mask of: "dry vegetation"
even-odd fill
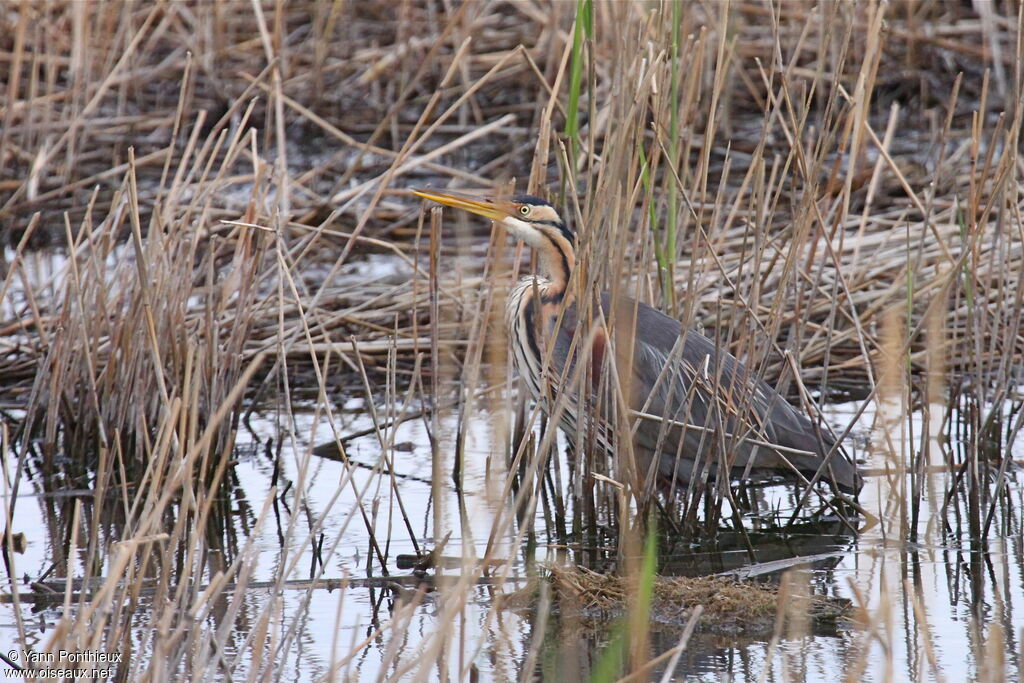
[[[30,488],[49,496],[54,572],[68,578],[65,615],[45,647],[140,652],[120,673],[135,679],[272,675],[297,632],[280,618],[281,591],[274,591],[240,637],[231,626],[244,604],[252,548],[229,534],[232,450],[244,411],[255,405],[278,407],[287,433],[298,398],[329,420],[338,386],[368,394],[386,462],[395,422],[423,414],[469,420],[482,406],[509,409],[500,295],[521,260],[476,221],[460,218],[455,228],[424,217],[406,187],[527,187],[558,201],[580,233],[580,291],[621,290],[704,330],[812,411],[815,396],[847,395],[889,408],[894,425],[915,407],[959,407],[963,420],[926,419],[923,445],[947,434],[941,453],[901,450],[897,433],[878,446],[889,487],[880,516],[898,538],[912,538],[930,466],[954,470],[942,509],[951,533],[979,540],[989,533],[1014,465],[1005,457],[1022,424],[1024,222],[1020,213],[1022,87],[1019,9],[1012,3],[721,3],[596,2],[587,22],[572,2],[6,3],[0,9],[0,220],[6,241],[0,292],[0,378],[6,492]],[[621,495],[580,468],[551,474],[552,429],[539,438],[495,438],[515,474],[491,537],[521,540],[533,531],[515,520],[539,509],[562,534],[632,529]],[[458,645],[459,635],[440,628],[415,657],[387,662],[388,675],[429,675]],[[444,609],[455,613],[488,562],[465,569]],[[368,504],[349,476],[338,487],[354,500],[349,518],[366,520]],[[376,257],[398,265],[396,277],[372,279],[362,269]],[[286,528],[306,548],[323,528],[319,520]],[[299,561],[282,543],[280,589]],[[107,580],[96,593],[75,592],[70,579]],[[532,435],[536,415],[521,411],[516,436]],[[543,639],[538,636],[520,671],[531,672]],[[406,611],[380,629],[398,639]],[[337,653],[333,671],[344,671],[356,653]],[[461,435],[431,448],[463,449]],[[308,462],[310,450],[293,438],[290,446]],[[448,473],[435,472],[436,489],[449,486]],[[374,538],[371,553],[385,565],[385,552]]]
[[[740,582],[724,577],[656,577],[654,585],[651,619],[664,623],[684,625],[699,605],[702,609],[702,628],[770,632],[774,626],[777,613],[785,613],[790,607],[780,602],[780,593],[771,586]],[[572,616],[589,615],[607,621],[607,613],[627,614],[631,587],[622,576],[598,573],[580,568],[551,567],[551,582],[561,614]],[[848,605],[819,596],[806,596],[811,604],[801,609],[810,619],[833,620],[847,616]],[[783,591],[782,599],[794,597]]]

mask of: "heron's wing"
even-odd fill
[[[646,305],[624,298],[617,301],[614,324],[636,329],[629,393],[630,408],[661,420],[641,417],[636,429],[635,444],[662,455],[660,466],[664,474],[680,473],[680,468],[693,467],[679,460],[693,462],[699,455],[721,450],[706,447],[722,438],[734,468],[757,467],[792,472],[789,463],[804,472],[816,472],[835,443],[827,431],[818,429],[779,394],[728,352],[718,349],[710,339],[692,330],[684,330],[679,322]],[[857,488],[857,471],[840,452],[830,459],[830,471],[824,475],[845,488]],[[601,298],[606,317],[611,320],[611,300],[606,294]],[[776,450],[754,442],[776,445],[789,450]]]

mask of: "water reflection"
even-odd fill
[[[769,578],[795,566],[808,566],[817,571],[826,571],[835,567],[846,554],[853,551],[857,533],[839,519],[789,525],[784,530],[767,532],[753,531],[742,533],[729,529],[696,544],[673,543],[669,537],[664,540],[664,560],[659,566],[659,573],[676,576],[704,576],[716,574],[728,574],[741,578]],[[797,562],[788,562],[794,558],[802,558]]]
[[[268,595],[284,590],[280,618],[296,654],[288,663],[302,680],[334,674],[356,678],[398,676],[414,669],[442,626],[453,622],[458,643],[447,642],[450,678],[513,679],[529,663],[546,678],[577,680],[590,676],[618,616],[555,610],[546,616],[526,607],[503,607],[497,598],[524,586],[530,568],[523,560],[580,562],[599,567],[614,557],[614,536],[585,541],[544,525],[553,518],[535,510],[533,534],[518,535],[515,527],[496,541],[511,565],[496,564],[486,581],[463,592],[452,584],[485,553],[496,517],[511,513],[494,480],[505,476],[492,460],[487,418],[469,430],[463,493],[447,489],[439,503],[431,500],[429,449],[423,420],[408,420],[395,428],[387,458],[382,460],[380,441],[371,432],[347,442],[349,457],[361,464],[349,472],[342,462],[310,454],[310,446],[333,435],[324,418],[313,412],[297,415],[294,431],[307,439],[284,439],[275,420],[252,415],[252,433],[243,432],[201,548],[157,546],[137,572],[149,578],[193,564],[195,594],[236,561],[245,561],[247,588],[224,592],[196,615],[214,631],[228,632],[225,672],[242,675],[251,638],[266,627]],[[971,679],[1002,671],[1013,677],[1020,669],[1020,596],[1024,594],[1024,545],[1020,515],[1024,490],[1011,466],[1004,487],[978,488],[979,523],[991,525],[987,543],[976,543],[970,531],[970,495],[947,494],[950,481],[964,473],[933,471],[925,480],[916,517],[909,506],[892,507],[893,492],[911,488],[905,470],[875,475],[860,497],[861,506],[879,519],[863,518],[856,532],[841,520],[825,517],[780,529],[749,522],[741,532],[732,527],[696,544],[663,534],[658,572],[678,576],[729,574],[774,583],[802,571],[810,592],[848,600],[853,607],[851,623],[810,624],[806,632],[769,632],[724,626],[697,631],[676,664],[675,676],[695,680]],[[98,524],[108,547],[126,534],[126,508],[116,495],[101,501],[69,491],[66,481],[34,473],[25,480],[13,513],[15,530],[31,531],[26,554],[14,556],[15,572],[34,581],[57,580],[48,587],[61,595],[73,535],[83,539],[90,524]],[[429,591],[418,590],[418,579],[397,567],[397,557],[435,547],[431,523],[435,505],[440,504],[449,562],[430,571]],[[51,602],[26,603],[22,615],[37,630],[25,636],[28,643],[44,643],[61,611]],[[102,576],[111,569],[109,555],[79,546],[71,565],[74,576]],[[653,622],[650,639],[651,657],[676,647],[684,626],[680,620]],[[762,509],[776,509],[782,519],[795,497],[785,486],[753,493]],[[358,408],[338,417],[347,435],[368,429]],[[135,607],[140,625],[160,595],[144,588]],[[151,641],[141,629],[126,635],[132,652],[146,653]],[[165,521],[168,530],[194,519],[172,505]],[[6,603],[0,609],[5,626],[15,628],[14,608]],[[854,408],[832,407],[832,418],[839,424]],[[307,583],[311,575],[338,581],[328,588]],[[918,530],[914,543],[901,530],[913,522]],[[409,525],[403,523],[395,492],[399,491]],[[374,546],[368,530],[387,541]],[[389,575],[381,576],[380,557]]]

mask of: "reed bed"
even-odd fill
[[[726,526],[742,536],[753,515],[780,526],[794,507],[850,514],[795,489],[783,509],[721,481],[652,507],[619,465],[561,452],[556,430],[517,394],[501,325],[503,293],[530,257],[471,219],[418,210],[408,186],[525,188],[553,199],[578,231],[580,263],[572,283],[581,301],[602,290],[649,302],[726,347],[814,416],[829,397],[856,398],[877,417],[872,444],[854,449],[876,476],[880,505],[859,513],[901,542],[942,537],[976,547],[1015,524],[1013,444],[1022,426],[1024,224],[1020,216],[1021,10],[1017,5],[595,2],[142,4],[22,3],[0,12],[0,67],[5,73],[0,126],[0,223],[7,238],[0,295],[0,404],[3,408],[7,578],[18,601],[14,522],[19,491],[31,488],[47,500],[53,568],[66,583],[63,612],[43,648],[138,652],[117,671],[121,679],[280,677],[316,592],[341,564],[347,574],[389,575],[392,537],[407,537],[435,573],[438,629],[423,637],[411,633],[424,591],[388,586],[394,609],[358,643],[334,644],[321,677],[348,677],[370,642],[386,641],[379,678],[474,677],[483,642],[457,628],[482,581],[498,592],[515,585],[512,557],[532,566],[540,544],[565,548],[572,563],[615,568],[633,592],[619,642],[584,667],[595,680],[675,667],[689,634],[669,654],[652,652],[646,630],[657,567],[648,525],[657,516],[662,534],[713,535]],[[272,583],[253,583],[254,541],[238,536],[232,502],[239,434],[255,410],[275,415],[280,434],[261,445],[274,468],[273,487],[249,518],[252,532],[276,520],[281,547]],[[462,472],[471,426],[483,421],[492,435],[489,537],[446,548],[452,518],[467,524]],[[395,457],[399,426],[414,419],[425,423],[433,465],[430,533],[408,514]],[[543,588],[529,618],[533,636],[519,651],[493,644],[494,668],[526,679],[541,666],[553,596]],[[321,505],[307,497],[317,458],[302,410],[334,429],[334,454],[349,466],[332,499]],[[348,456],[337,395],[362,395],[381,456],[362,468]],[[323,536],[329,512],[366,531],[360,566],[338,559],[338,540]],[[892,634],[862,600],[864,649],[850,656],[863,667],[872,641]],[[808,628],[780,607],[772,645]],[[312,561],[307,589],[286,593],[300,562]],[[502,631],[499,600],[480,618],[482,632]],[[1002,671],[993,648],[981,654],[978,672]],[[915,410],[924,410],[923,433],[906,433]],[[423,557],[458,556],[456,573]],[[780,589],[808,592],[797,572]],[[295,478],[280,476],[285,455],[294,458]]]

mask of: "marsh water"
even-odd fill
[[[530,662],[545,679],[585,679],[606,645],[617,614],[589,614],[573,620],[550,614],[534,659],[538,611],[528,606],[497,608],[494,595],[523,587],[535,567],[578,559],[586,554],[547,527],[543,510],[533,510],[533,522],[494,526],[509,510],[505,468],[497,462],[494,435],[504,415],[479,411],[463,426],[451,415],[432,426],[428,417],[413,417],[378,436],[370,413],[388,415],[389,405],[369,406],[364,391],[332,396],[330,418],[314,399],[295,404],[287,418],[271,406],[255,410],[242,419],[229,488],[230,510],[211,555],[210,572],[241,555],[252,570],[241,613],[213,612],[206,619],[230,623],[235,651],[222,653],[237,680],[247,671],[242,657],[269,592],[284,590],[285,613],[277,616],[278,629],[295,643],[277,669],[284,680],[331,678],[374,680],[403,675],[423,654],[437,630],[451,629],[446,671],[431,669],[432,678],[499,680],[519,679]],[[829,521],[754,534],[752,551],[727,533],[702,544],[689,544],[662,532],[659,573],[697,575],[756,569],[759,580],[774,582],[787,568],[807,573],[812,592],[850,600],[850,621],[792,636],[745,629],[743,624],[716,624],[697,629],[672,672],[690,680],[960,680],[1019,675],[1024,621],[1024,551],[1020,513],[1024,508],[1024,490],[1012,465],[993,506],[987,540],[980,543],[964,531],[958,501],[947,497],[952,474],[937,466],[927,469],[919,514],[894,504],[893,488],[911,485],[899,464],[929,436],[939,466],[941,438],[918,411],[907,421],[878,418],[876,406],[852,402],[825,406],[826,419],[840,432],[859,414],[847,442],[873,473],[858,499],[869,515],[859,520],[857,533]],[[22,595],[32,595],[31,584],[49,578],[59,594],[65,572],[58,562],[75,493],[53,494],[30,478],[20,486],[11,529],[26,536],[25,553],[13,555],[12,576],[22,577]],[[20,623],[27,646],[43,649],[64,609],[60,599],[0,605],[4,643],[17,643]],[[454,434],[461,428],[466,436],[463,489],[457,492],[445,475],[438,500],[432,496],[432,437],[446,473],[451,471]],[[464,592],[453,590],[462,572],[490,549],[501,569]],[[398,559],[440,547],[446,560],[426,572],[430,589],[419,593],[420,578]],[[651,625],[652,656],[677,645],[684,622],[666,621]],[[763,503],[783,516],[795,499],[787,486],[762,489]],[[311,446],[332,440],[345,435],[350,465],[311,452]],[[144,618],[136,635],[139,657],[148,645]],[[1020,462],[1024,455],[1019,443],[1004,455]],[[70,560],[72,577],[82,570],[80,560]],[[607,544],[592,556],[615,554]],[[358,276],[376,275],[371,262]],[[5,487],[5,512],[13,504]]]
[[[857,534],[800,532],[780,534],[757,548],[761,563],[796,556],[812,556],[806,566],[814,592],[848,598],[871,614],[871,637],[855,624],[772,644],[770,634],[731,633],[727,627],[697,632],[681,658],[675,675],[699,680],[761,680],[767,670],[769,679],[836,680],[867,650],[868,668],[860,680],[975,679],[992,660],[991,647],[1000,648],[1007,673],[1018,672],[1024,571],[1019,518],[1014,518],[981,549],[939,541],[928,531],[919,543],[901,543],[884,521]],[[348,588],[290,588],[286,602],[301,616],[293,661],[281,662],[285,680],[306,680],[330,674],[333,663],[347,659],[339,674],[364,681],[388,675],[417,656],[419,640],[442,626],[446,593],[442,583],[409,614],[400,615],[403,584],[415,591],[408,574],[392,564],[390,586],[357,582],[367,576],[368,536],[366,527],[353,514],[354,495],[337,487],[344,478],[344,464],[283,449],[278,457],[264,447],[278,438],[274,421],[255,416],[252,432],[241,436],[232,495],[238,544],[251,543],[254,582],[274,582],[284,557],[301,557],[288,576],[297,582],[308,577],[314,554],[302,532],[293,536],[303,548],[283,548],[281,542],[292,515],[324,518],[324,577],[357,579]],[[481,585],[472,590],[473,599],[457,611],[456,633],[462,633],[465,650],[451,661],[451,676],[471,662],[484,680],[518,678],[533,637],[531,609],[504,610],[496,621],[491,615],[492,587]],[[472,430],[462,516],[456,494],[447,490],[443,527],[452,532],[446,547],[483,554],[496,510],[491,495],[496,484],[486,470],[488,419]],[[399,427],[393,457],[403,503],[421,547],[432,547],[429,448],[423,421],[410,421]],[[606,641],[610,620],[594,619],[563,633],[556,618],[549,627],[538,668],[563,677],[586,671]],[[51,564],[52,524],[46,517],[61,506],[25,491],[15,510],[14,527],[29,537],[26,554],[16,556],[18,576],[40,577]],[[388,538],[389,559],[417,550],[403,528],[399,530],[393,494],[376,490],[380,477],[365,469],[353,477],[379,536]],[[749,564],[746,550],[680,547],[662,556],[663,571],[686,573],[721,571]],[[31,641],[42,647],[61,611],[60,605],[37,608],[25,604],[21,612]],[[683,624],[655,624],[652,630],[652,652],[665,651],[677,643]],[[381,450],[374,436],[353,441],[349,455],[358,462],[374,464]],[[397,657],[393,640],[373,636],[376,628],[394,618],[407,621]],[[507,578],[510,587],[525,580],[524,554],[506,539],[506,557],[515,565]],[[874,510],[888,481],[875,476],[860,497],[865,508]],[[273,515],[259,515],[276,479],[278,491],[287,489]],[[322,440],[330,434],[327,424],[314,425],[309,412],[299,430]],[[17,635],[13,606],[4,604],[3,626],[11,643]],[[248,586],[250,608],[257,614],[266,585]],[[840,424],[854,409],[854,405],[831,406],[830,416]],[[247,616],[236,616],[237,639],[244,642]],[[542,540],[537,553],[554,561],[557,555]],[[1022,491],[1013,478],[1009,496],[1019,504]],[[937,526],[934,514],[920,518],[922,530]],[[357,398],[340,412],[363,413]],[[364,418],[355,417],[348,427],[369,426]],[[936,665],[929,662],[924,648],[930,648]],[[1004,644],[991,641],[994,628]],[[296,487],[302,487],[301,501],[294,499]]]

